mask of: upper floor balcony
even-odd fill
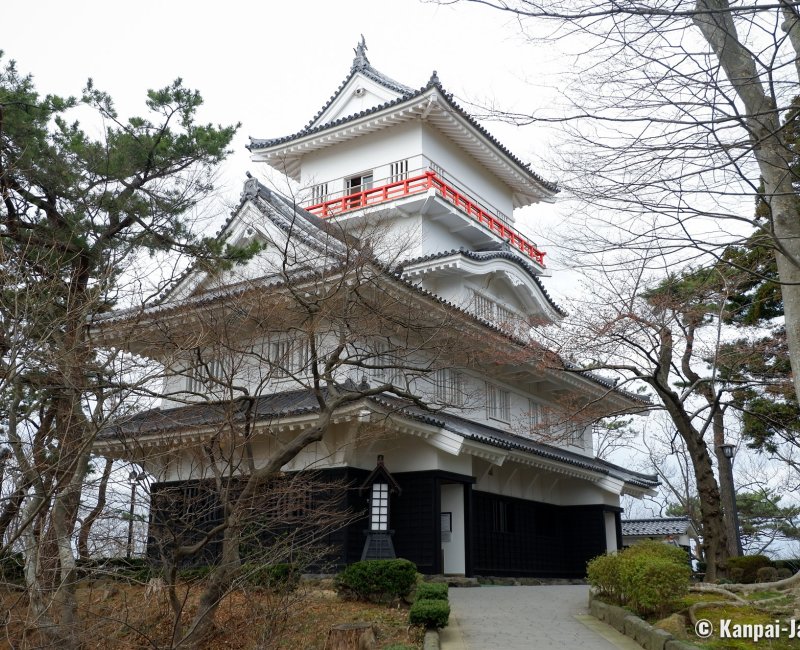
[[[422,156],[423,165],[414,169],[409,169],[409,160],[396,161],[378,168],[389,172],[387,176],[376,180],[372,171],[315,184],[309,188],[310,196],[304,204],[305,209],[321,218],[329,218],[397,201],[418,195],[439,197],[480,229],[492,241],[503,240],[534,262],[536,266],[543,269],[545,253],[510,224],[510,218],[481,200],[474,194],[460,185],[438,165]]]

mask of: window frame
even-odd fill
[[[457,370],[449,368],[438,369],[433,373],[434,395],[435,400],[445,406],[463,407],[464,403],[464,377],[463,373]]]
[[[487,419],[499,421],[508,424],[511,419],[511,391],[501,387],[494,383],[486,381],[486,409]]]

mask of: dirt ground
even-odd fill
[[[374,624],[379,648],[394,644],[404,644],[418,648],[422,648],[423,630],[408,625],[408,610],[404,605],[391,607],[340,600],[334,592],[317,587],[301,585],[295,592],[281,596],[259,588],[238,589],[225,598],[216,614],[214,632],[204,646],[207,650],[236,649],[296,649],[323,650],[329,628],[340,623],[364,621]],[[168,648],[174,620],[165,593],[147,589],[145,585],[105,581],[89,583],[79,588],[78,596],[86,650]],[[41,647],[41,643],[31,636],[25,591],[1,590],[0,597],[5,618],[0,648]],[[183,584],[179,592],[184,605],[181,618],[184,625],[190,624],[200,591],[198,584]]]

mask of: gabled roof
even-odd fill
[[[621,521],[622,535],[631,537],[642,536],[659,536],[691,534],[694,530],[693,526],[688,517],[673,517],[670,518],[630,519]]]
[[[513,252],[506,243],[500,250],[490,251],[472,251],[462,247],[429,254],[400,262],[396,270],[401,274],[410,267],[424,262],[433,261],[455,255],[478,261],[487,261],[499,259],[504,259],[510,261],[521,268],[532,280],[540,290],[547,303],[561,316],[566,316],[567,312],[554,302],[539,278],[536,269],[520,256]]]
[[[366,55],[367,46],[362,34],[360,43],[354,48],[355,56],[348,75],[329,99],[303,129],[308,129],[315,125],[318,121],[339,97],[354,77],[359,74],[371,80],[393,92],[409,96],[415,93],[413,89],[398,82],[372,67]]]
[[[346,255],[351,238],[335,222],[323,220],[301,208],[293,201],[280,193],[270,189],[248,173],[237,208],[233,210],[215,235],[217,239],[227,237],[235,226],[244,205],[249,202],[269,221],[289,236],[301,239],[304,244],[329,256]],[[170,286],[158,296],[157,304],[166,302],[180,295],[181,288],[190,280],[193,273],[200,273],[197,264],[192,264],[183,271]]]
[[[160,435],[198,432],[214,426],[242,421],[247,413],[254,423],[269,423],[292,417],[319,412],[319,404],[310,390],[302,389],[255,397],[251,406],[246,399],[218,403],[190,405],[169,409],[154,409],[137,414],[101,431],[98,436],[98,442],[116,440],[135,444],[140,437],[155,434]],[[608,476],[640,489],[648,490],[658,486],[658,477],[632,471],[596,458],[592,458],[441,411],[429,412],[409,402],[388,394],[363,398],[363,404],[378,412],[385,412],[443,429],[469,440],[504,450],[511,450],[557,463]]]
[[[541,189],[543,194],[551,196],[559,191],[556,183],[548,181],[531,170],[528,164],[523,162],[491,134],[457,103],[453,100],[453,95],[444,89],[435,70],[426,85],[415,91],[391,79],[371,66],[363,53],[359,54],[358,49],[350,74],[312,120],[302,129],[294,134],[273,138],[250,138],[249,150],[254,153],[290,144],[294,141],[331,131],[336,131],[347,125],[370,116],[375,116],[383,112],[395,112],[414,104],[424,97],[434,97],[449,112],[461,119],[467,128],[477,134],[505,160],[516,172]],[[400,93],[396,98],[360,112],[323,123],[319,122],[320,118],[338,97],[356,74],[362,74],[394,93]],[[431,110],[423,110],[421,115],[428,116]],[[296,177],[287,167],[286,172]]]

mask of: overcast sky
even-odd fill
[[[111,93],[122,116],[144,113],[143,98],[147,88],[164,86],[180,75],[187,86],[199,89],[206,100],[201,119],[224,124],[242,122],[233,146],[235,152],[222,174],[221,196],[227,204],[237,201],[246,170],[262,177],[265,171],[249,161],[246,136],[275,137],[293,133],[305,126],[347,76],[361,33],[365,36],[371,65],[413,88],[424,86],[435,68],[445,88],[463,105],[474,102],[529,112],[550,102],[558,87],[557,67],[547,51],[525,43],[515,22],[495,11],[475,5],[441,6],[413,0],[254,2],[235,0],[221,3],[141,0],[135,2],[40,0],[34,3],[8,3],[3,9],[3,32],[0,44],[7,58],[15,58],[21,71],[33,73],[38,88],[42,93],[79,94],[89,76],[98,87]],[[485,126],[520,157],[533,163],[533,169],[556,181],[545,165],[556,134],[539,126],[518,127],[490,122]],[[537,206],[524,212],[524,224],[549,253],[555,253],[546,240],[546,229],[558,221],[558,207]],[[548,283],[559,294],[560,281]],[[228,212],[220,201],[220,212]]]

